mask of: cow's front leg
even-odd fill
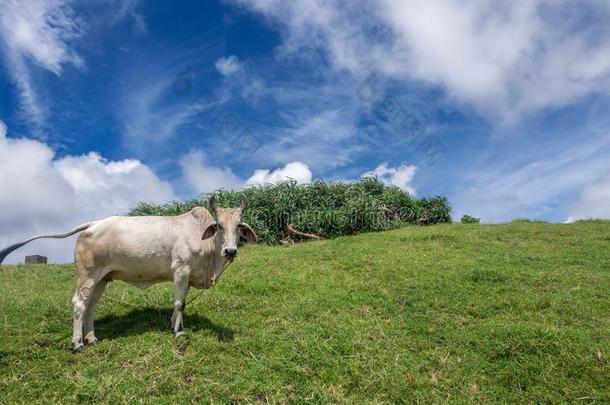
[[[174,273],[174,286],[175,294],[174,311],[171,320],[171,327],[177,338],[182,334],[183,324],[183,314],[185,306],[185,301],[189,287],[190,269],[186,265],[177,269]]]

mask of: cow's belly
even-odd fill
[[[145,288],[157,283],[169,281],[173,281],[173,274],[171,268],[171,260],[159,258],[121,258],[113,260],[109,267],[110,272],[108,278],[114,280],[119,280],[127,282],[141,288]]]
[[[126,282],[135,286],[139,288],[145,289],[155,284],[163,282],[168,282],[172,281],[172,277],[147,277],[140,274],[136,275],[124,272],[119,270],[117,271],[113,271],[109,274],[108,278],[111,280],[120,280]]]

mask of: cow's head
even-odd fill
[[[215,222],[207,227],[202,237],[203,240],[216,236],[221,243],[221,253],[226,259],[230,260],[234,259],[237,254],[237,247],[240,235],[250,242],[256,243],[257,239],[256,234],[249,225],[242,221],[242,216],[248,205],[246,197],[242,195],[242,205],[238,208],[218,208],[216,202],[215,197],[213,194],[210,199],[210,206]]]

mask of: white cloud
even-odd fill
[[[572,204],[569,210],[569,217],[566,222],[572,222],[581,219],[610,219],[610,176],[606,176],[598,181],[585,187],[576,202]]]
[[[238,59],[235,55],[231,55],[227,57],[221,57],[215,62],[215,66],[219,73],[220,73],[224,76],[229,76],[238,72],[242,70],[242,66]]]
[[[222,104],[225,100],[221,98],[198,97],[195,101],[193,97],[167,97],[172,91],[176,91],[173,87],[181,76],[162,75],[153,70],[153,72],[145,72],[139,71],[129,78],[130,85],[122,96],[116,111],[116,116],[122,125],[125,147],[141,155],[149,156],[159,150],[159,146],[175,137],[181,127],[190,124],[196,123],[198,115],[218,104]]]
[[[146,22],[142,14],[139,13],[137,9],[138,4],[138,0],[119,0],[115,2],[104,1],[104,5],[112,14],[109,22],[111,26],[124,19],[130,19],[133,25],[133,27],[136,33],[143,33],[147,32],[147,27]]]
[[[277,183],[279,182],[293,179],[299,184],[307,184],[312,182],[312,175],[311,171],[307,165],[301,162],[292,162],[287,164],[282,168],[271,171],[267,169],[257,169],[253,174],[246,182],[247,185]]]
[[[246,181],[239,177],[228,167],[220,167],[212,165],[203,151],[196,149],[181,157],[179,162],[182,172],[182,179],[188,188],[192,193],[199,194],[208,193],[221,188],[238,190],[251,185],[273,183],[290,179],[295,179],[300,185],[312,182],[312,175],[309,168],[306,164],[299,162],[290,162],[283,167],[272,171],[265,169],[256,169],[252,175]]]
[[[200,150],[193,150],[181,158],[179,162],[184,180],[192,191],[198,194],[208,193],[217,189],[223,188],[232,189],[239,189],[243,187],[243,181],[235,175],[231,169],[227,167],[217,167],[210,165],[204,152]]]
[[[254,78],[252,79],[248,79],[246,83],[243,87],[241,91],[241,97],[247,102],[251,104],[255,103],[262,97],[268,93],[268,90],[263,82],[259,79]]]
[[[606,2],[591,0],[582,2],[537,0],[516,0],[499,5],[495,2],[475,0],[413,0],[406,3],[401,0],[354,1],[346,8],[343,2],[330,0],[318,1],[301,0],[286,2],[279,0],[233,0],[263,15],[281,28],[284,39],[279,55],[302,54],[306,59],[314,49],[323,49],[334,68],[362,77],[372,71],[390,78],[420,80],[434,86],[441,85],[450,97],[473,105],[483,114],[496,122],[509,123],[546,108],[568,105],[589,94],[610,91],[610,8]]]
[[[415,195],[416,191],[412,184],[411,185],[418,167],[411,165],[403,164],[397,167],[389,167],[387,163],[382,163],[373,170],[363,173],[361,177],[368,177],[375,176],[384,183],[396,186],[405,191],[411,195]]]
[[[26,119],[39,130],[43,127],[48,114],[47,108],[36,92],[30,64],[34,64],[57,75],[61,74],[63,67],[67,65],[82,66],[84,63],[70,43],[81,35],[82,23],[76,18],[69,1],[59,0],[34,0],[25,2],[14,0],[0,0],[0,7],[2,11],[0,15],[0,43],[5,59],[7,70],[17,89],[20,105]]]
[[[175,198],[171,185],[159,179],[150,168],[136,160],[110,161],[93,152],[86,155],[72,156],[56,159],[52,149],[44,143],[26,139],[13,139],[5,137],[5,126],[1,124],[0,132],[0,159],[3,163],[0,172],[0,189],[2,193],[0,200],[0,246],[6,246],[36,234],[64,231],[82,223],[112,215],[123,214],[140,201],[166,201]],[[7,263],[21,262],[25,254],[43,254],[56,263],[72,261],[74,238],[61,240],[44,240],[34,242],[8,256]]]
[[[313,111],[307,107],[301,108],[297,107],[292,114],[284,113],[283,117],[289,126],[267,129],[261,132],[269,133],[274,138],[270,148],[260,148],[252,157],[260,163],[270,163],[281,164],[287,161],[298,161],[305,162],[317,172],[322,172],[347,165],[351,160],[354,154],[367,148],[356,140],[357,131],[353,123],[354,118],[349,109],[347,105],[344,109],[317,111]],[[279,102],[285,102],[281,98]]]
[[[69,2],[61,0],[38,0],[28,1],[2,0],[3,13],[0,19],[0,31],[4,42],[10,51],[32,60],[41,67],[59,75],[65,64],[83,65],[83,61],[70,45],[70,41],[80,35],[79,21],[75,17]]]

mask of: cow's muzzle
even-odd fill
[[[226,248],[222,250],[222,255],[229,259],[232,259],[236,257],[237,253],[237,249],[235,248]]]

